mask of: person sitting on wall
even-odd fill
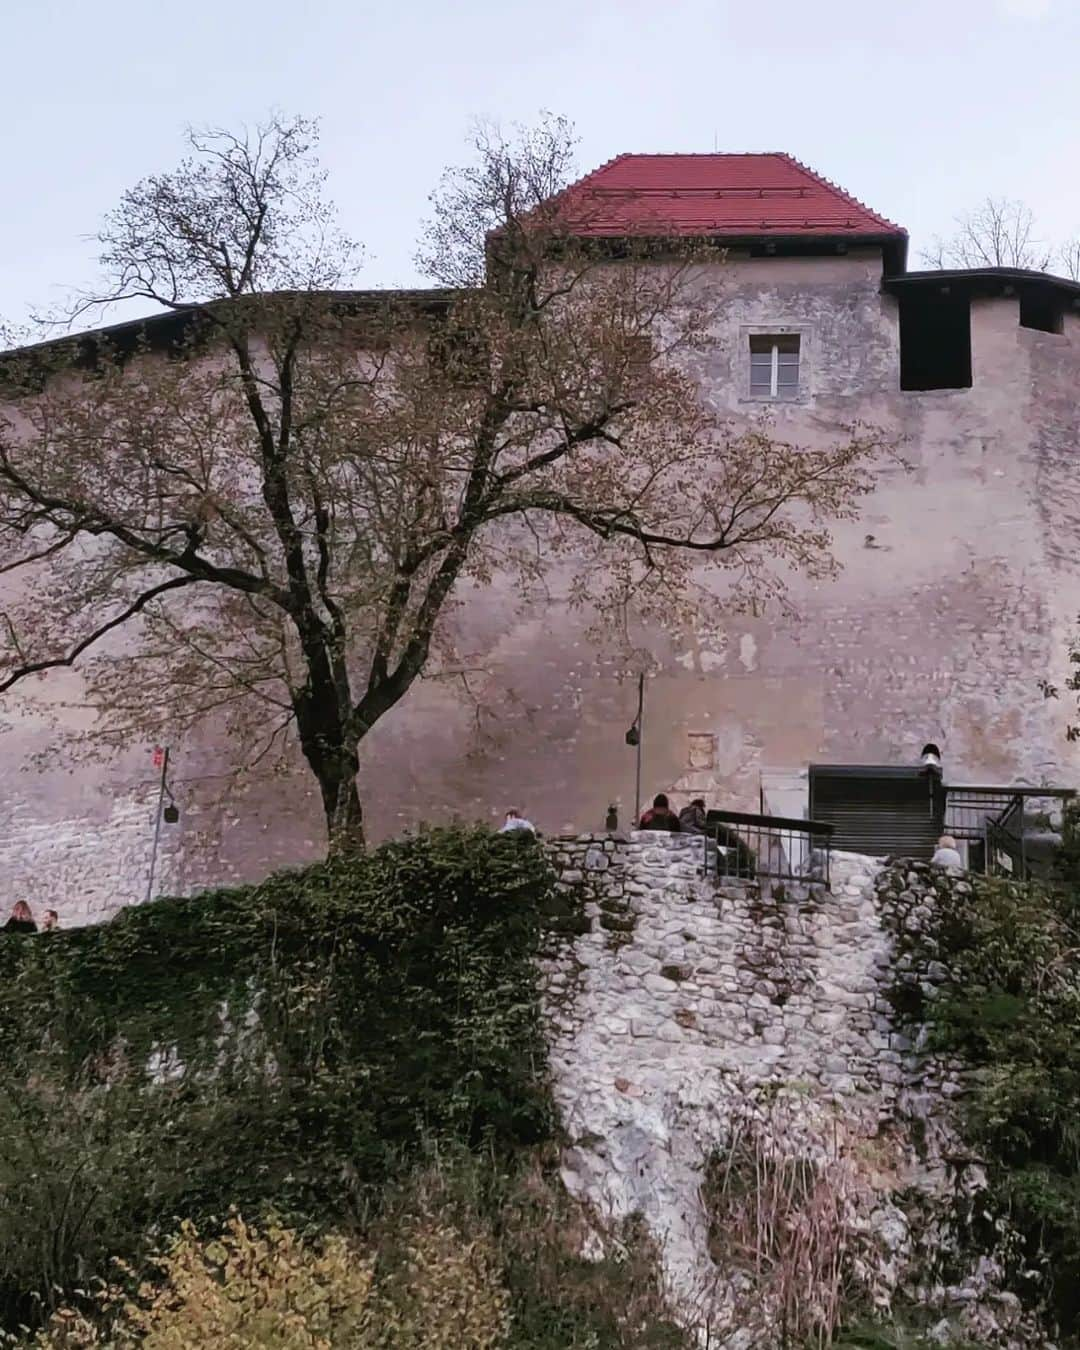
[[[653,800],[652,807],[646,810],[641,816],[638,828],[644,830],[675,832],[681,832],[680,818],[671,810],[667,796],[663,793],[658,793]]]
[[[3,926],[3,931],[14,933],[36,933],[38,929],[27,901],[21,900],[14,904],[11,915]]]
[[[499,833],[509,833],[522,831],[535,835],[536,831],[532,823],[522,816],[514,807],[506,812],[504,823],[500,828]]]
[[[706,833],[706,807],[704,798],[697,797],[680,811],[678,817],[681,831],[690,834],[700,836]]]
[[[956,845],[956,841],[952,836],[943,835],[939,838],[937,848],[931,860],[933,865],[955,868],[963,868],[963,861]]]

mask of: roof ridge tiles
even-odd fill
[[[892,230],[907,234],[906,229],[885,217],[849,192],[833,180],[829,179],[807,164],[788,152],[778,151],[773,153],[793,164],[818,182],[827,187]]]

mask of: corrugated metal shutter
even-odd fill
[[[833,848],[877,856],[889,855],[930,859],[942,829],[939,806],[931,792],[931,782],[917,771],[877,770],[872,766],[810,766],[810,811],[812,818],[834,825]]]

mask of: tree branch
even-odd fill
[[[161,542],[146,538],[121,522],[107,518],[78,501],[57,496],[33,485],[13,465],[5,447],[0,443],[0,482],[6,482],[41,510],[38,518],[73,538],[80,534],[111,537],[150,561],[178,568],[195,580],[218,583],[234,590],[266,596],[286,612],[293,612],[289,595],[269,581],[234,567],[219,567],[197,553],[187,525],[173,528],[188,531],[188,542],[182,551],[165,547]]]
[[[0,681],[0,693],[4,692],[29,675],[53,668],[71,667],[79,656],[111,631],[121,626],[145,608],[148,603],[166,593],[197,583],[197,578],[184,576],[173,578],[154,587],[142,594],[119,614],[102,625],[72,648],[65,656],[27,663]]]

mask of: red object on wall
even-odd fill
[[[159,768],[162,767],[164,760],[164,751],[162,747],[155,747],[153,751],[152,761],[155,768]]]

